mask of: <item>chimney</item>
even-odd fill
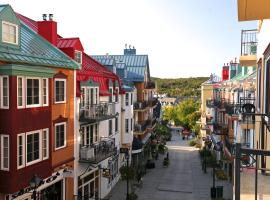
[[[127,44],[126,43],[124,51],[124,55],[136,55],[136,50],[134,46],[132,47],[134,48],[130,48],[133,46],[129,45],[129,48],[127,48]]]
[[[43,21],[38,21],[38,34],[40,35],[47,40],[52,44],[56,46],[57,46],[57,22],[53,21],[53,14],[48,14],[50,15],[44,14],[41,16],[43,17]]]

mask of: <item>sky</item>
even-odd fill
[[[91,55],[103,55],[107,53],[110,55],[123,54],[123,50],[126,44],[136,47],[137,54],[148,54],[151,76],[163,78],[195,77],[200,76],[209,76],[214,73],[220,76],[222,67],[224,63],[228,63],[240,55],[241,29],[252,29],[257,28],[257,22],[238,22],[237,17],[237,0],[75,0],[5,0],[1,2],[11,4],[14,10],[37,21],[42,19],[42,14],[54,13],[54,19],[58,24],[58,33],[64,37],[79,37],[84,47],[85,52]]]

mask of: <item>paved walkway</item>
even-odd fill
[[[162,164],[163,156],[159,156],[159,160],[156,163],[156,168],[147,171],[147,174],[143,178],[143,188],[135,190],[139,200],[210,200],[210,190],[212,183],[212,174],[209,168],[207,174],[202,173],[201,165],[197,149],[193,147],[188,147],[186,139],[184,142],[178,134],[173,132],[172,141],[166,143],[169,149],[170,165],[165,169]],[[120,180],[109,196],[111,200],[125,200],[126,192],[126,182]],[[229,185],[223,181],[220,182],[216,181],[216,186],[220,185],[224,185],[224,197],[230,197]]]

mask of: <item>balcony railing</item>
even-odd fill
[[[228,126],[227,124],[219,123],[214,123],[213,125],[214,129],[214,133],[217,135],[228,135]]]
[[[215,107],[214,100],[213,99],[210,99],[206,100],[206,105],[208,108],[212,108]]]
[[[237,103],[233,103],[233,102],[231,103],[226,103],[225,106],[226,113],[230,115],[236,115],[240,114],[241,110],[241,105]]]
[[[257,32],[259,32],[255,29],[251,30],[242,30],[241,37],[241,51],[240,62],[241,66],[255,66],[257,61],[256,59],[257,49]]]
[[[110,138],[102,138],[100,142],[96,144],[86,145],[81,145],[80,150],[80,162],[86,162],[96,164],[109,157],[113,155],[117,154],[117,148],[115,145],[115,140]]]
[[[252,55],[256,55],[257,51],[257,35],[258,31],[255,29],[251,30],[242,30],[241,37],[241,55],[243,56]]]
[[[134,110],[143,110],[148,107],[148,105],[147,101],[142,101],[144,102],[135,102],[133,106]]]
[[[156,87],[155,82],[150,81],[146,83],[145,84],[145,89],[155,89],[155,85]]]
[[[116,114],[115,107],[115,103],[101,102],[98,104],[88,104],[80,107],[80,121],[91,120],[95,120],[99,121],[102,120],[107,119],[114,116]]]

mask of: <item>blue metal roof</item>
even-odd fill
[[[121,63],[125,63],[126,68],[127,66],[128,75],[127,79],[136,82],[143,82],[145,77],[145,70],[148,70],[148,76],[150,76],[149,67],[148,55],[101,55],[97,55],[92,57],[97,60],[99,62],[105,65],[111,63],[113,63],[112,59],[114,59],[117,64],[116,63],[116,67],[123,67],[124,66],[119,64]]]

